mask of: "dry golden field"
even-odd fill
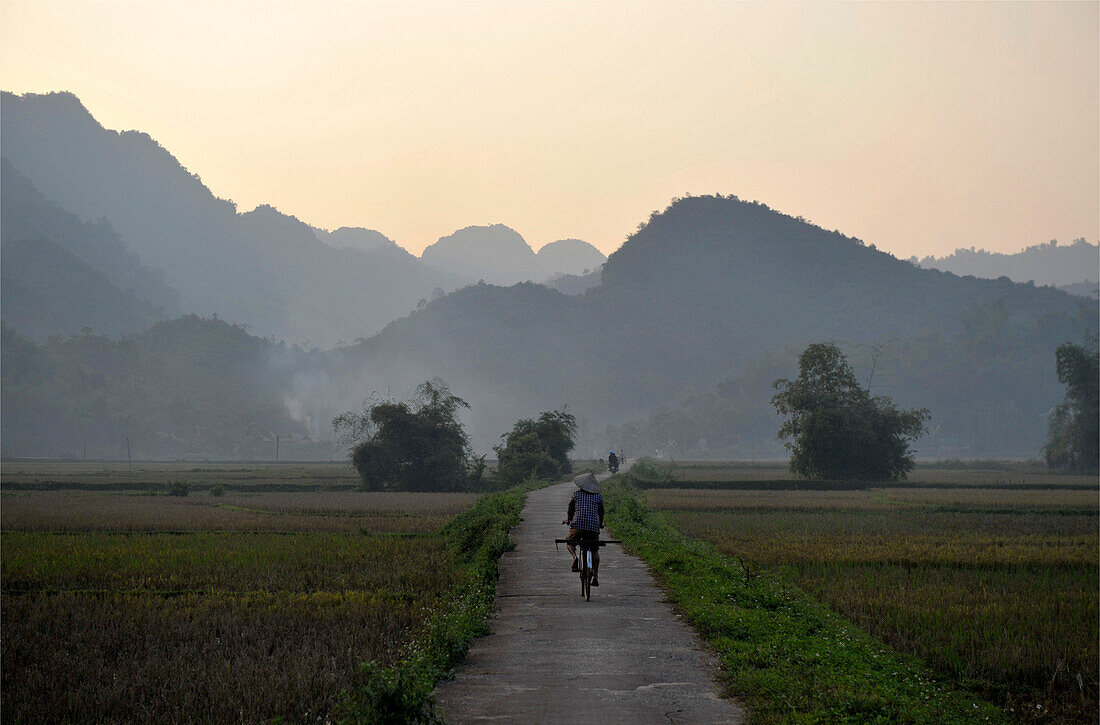
[[[438,529],[475,502],[477,495],[368,493],[346,490],[358,482],[341,466],[185,466],[164,464],[132,471],[122,467],[6,463],[0,479],[0,555],[4,633],[2,645],[3,715],[4,722],[268,722],[324,722],[330,719],[341,690],[361,684],[360,662],[392,663],[459,579],[459,567]],[[60,486],[92,484],[91,490],[17,490],[37,480]],[[193,486],[188,496],[165,495],[169,483],[183,480]],[[224,496],[211,495],[217,485],[225,486]]]
[[[852,621],[901,651],[918,654],[941,674],[1002,704],[1011,715],[1030,722],[1096,722],[1100,618],[1100,484],[1094,476],[1064,476],[1029,470],[917,469],[913,483],[867,484],[856,490],[789,490],[775,469],[754,480],[755,467],[706,463],[667,467],[676,480],[645,492],[646,502],[685,534],[705,540],[752,571],[769,570],[789,579]],[[673,488],[704,483],[708,488]],[[759,488],[737,488],[755,481]]]

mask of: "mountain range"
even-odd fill
[[[830,232],[756,203],[729,197],[696,197],[677,200],[652,218],[606,261],[600,284],[573,298],[533,284],[504,288],[482,285],[459,290],[388,326],[380,334],[340,352],[340,369],[359,370],[359,389],[407,388],[426,375],[439,375],[475,399],[492,401],[476,429],[483,441],[507,427],[509,417],[568,403],[581,418],[596,426],[642,416],[737,377],[759,360],[816,340],[836,340],[854,345],[909,341],[929,336],[962,344],[985,325],[994,326],[993,336],[1023,336],[1002,352],[1036,377],[1006,382],[1003,391],[977,385],[970,375],[976,361],[950,361],[954,401],[946,394],[944,403],[953,407],[1010,401],[1029,410],[1026,428],[1036,451],[1042,439],[1040,415],[1059,399],[1052,352],[1062,337],[1079,339],[1096,332],[1096,306],[1055,289],[995,280],[967,279],[914,266],[834,231]],[[905,386],[900,399],[921,405],[920,391]],[[965,430],[946,431],[955,437],[972,438],[980,422]],[[773,379],[791,371],[772,369]]]
[[[1095,297],[1100,274],[1100,245],[1088,243],[1084,238],[1077,238],[1069,245],[1059,244],[1057,240],[1030,246],[1015,254],[994,253],[982,249],[960,248],[950,255],[939,258],[928,256],[919,260],[914,256],[910,261],[922,267],[951,272],[957,275],[993,279],[1003,276],[1014,281],[1056,286],[1076,294]]]
[[[71,93],[13,95],[5,92],[0,100],[0,131],[4,139],[3,156],[11,170],[26,178],[41,196],[84,223],[105,220],[124,247],[147,267],[164,273],[164,283],[178,294],[177,310],[244,323],[259,335],[326,346],[371,335],[426,300],[488,276],[500,281],[542,280],[556,274],[581,273],[602,263],[602,254],[585,243],[555,243],[550,253],[540,258],[520,239],[531,260],[528,267],[514,269],[514,279],[499,276],[493,262],[501,251],[475,231],[464,230],[467,245],[449,246],[457,265],[427,264],[376,231],[346,227],[332,232],[317,229],[268,205],[240,214],[232,201],[216,198],[200,180],[146,133],[105,130]],[[141,329],[125,323],[123,315],[117,325],[95,326],[105,332]],[[4,243],[16,242],[4,226]],[[51,328],[57,333],[66,331],[63,325]],[[51,329],[44,320],[37,328]]]
[[[897,259],[859,240],[733,196],[685,197],[654,213],[607,259],[581,241],[564,240],[534,252],[518,233],[502,225],[468,227],[438,241],[418,259],[375,230],[352,228],[323,231],[266,205],[241,215],[230,201],[220,200],[144,133],[105,131],[71,95],[22,96],[3,95],[4,174],[4,273],[3,452],[7,455],[61,455],[89,427],[112,439],[136,430],[147,434],[137,449],[149,456],[244,455],[277,434],[323,440],[329,433],[326,420],[373,397],[401,397],[425,379],[440,377],[472,405],[466,421],[477,449],[486,452],[517,419],[566,405],[580,421],[580,454],[626,444],[629,454],[663,450],[691,456],[781,455],[768,402],[771,379],[793,376],[796,353],[810,341],[834,340],[851,352],[858,370],[873,362],[867,381],[905,405],[932,408],[932,451],[959,450],[969,455],[1036,455],[1045,438],[1045,413],[1063,397],[1054,369],[1054,349],[1064,340],[1085,341],[1100,328],[1097,304],[1048,286],[960,276]],[[103,296],[99,322],[73,315],[62,332],[83,329],[77,337],[42,339],[75,303],[53,292],[65,283],[50,277],[65,264],[78,270],[84,286]],[[202,341],[206,363],[180,352],[191,335]],[[9,244],[15,302],[9,315]],[[555,286],[526,282],[562,273]],[[183,371],[165,356],[196,361]],[[8,208],[8,177],[19,191]],[[116,341],[99,334],[116,331],[130,333]],[[8,213],[22,220],[9,235]]]

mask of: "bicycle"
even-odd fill
[[[555,539],[556,544],[564,543],[576,546],[579,550],[578,559],[580,566],[581,594],[586,601],[590,601],[591,593],[591,572],[592,564],[591,557],[593,549],[610,544],[621,544],[621,540],[611,540],[595,541],[563,538],[565,539]]]

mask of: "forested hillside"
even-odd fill
[[[178,293],[165,284],[163,272],[148,269],[125,245],[106,221],[83,222],[43,196],[4,159],[0,179],[3,194],[0,198],[0,256],[2,303],[5,323],[41,340],[51,334],[70,334],[87,327],[106,334],[140,331],[159,319],[178,313]]]
[[[4,92],[1,113],[4,156],[48,198],[87,222],[105,218],[128,248],[149,265],[164,270],[166,282],[180,293],[180,310],[208,316],[215,314],[267,336],[326,345],[367,336],[411,310],[437,288],[452,289],[462,284],[457,278],[432,270],[407,253],[395,254],[393,249],[335,249],[320,241],[311,227],[268,206],[240,215],[233,202],[216,198],[201,181],[146,133],[108,131],[98,124],[74,95],[63,93],[18,96]]]
[[[141,333],[115,340],[96,333],[55,339],[39,346],[4,325],[2,344],[2,449],[6,455],[71,457],[125,458],[128,437],[135,457],[273,459],[276,435],[282,437],[284,456],[309,455],[327,457],[334,449],[329,443],[318,449],[309,434],[317,428],[307,412],[287,405],[293,390],[295,370],[309,366],[309,353],[252,336],[236,325],[188,316],[157,324]]]
[[[719,196],[679,199],[628,239],[604,266],[602,284],[574,298],[530,284],[503,289],[486,285],[466,289],[437,301],[415,315],[392,324],[378,336],[340,353],[344,365],[360,371],[358,386],[408,388],[427,373],[444,376],[464,398],[488,401],[471,413],[482,446],[519,413],[569,404],[586,426],[594,446],[605,424],[642,417],[715,389],[720,382],[751,375],[755,381],[727,416],[733,421],[771,418],[761,386],[792,372],[781,363],[807,342],[833,339],[853,346],[884,343],[900,360],[891,382],[904,404],[930,406],[942,437],[977,454],[993,449],[1033,456],[1042,443],[1045,424],[1040,418],[1059,398],[1052,353],[1062,339],[1081,339],[1097,331],[1096,307],[1057,290],[991,280],[963,279],[947,273],[921,269],[836,232],[830,232],[757,204]],[[737,427],[742,443],[722,446],[728,451],[775,450],[770,421]],[[1013,429],[1002,442],[993,431]]]

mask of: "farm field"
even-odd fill
[[[1100,551],[1097,478],[1055,475],[1025,470],[917,469],[912,483],[872,484],[852,490],[791,490],[774,471],[758,480],[759,488],[739,489],[738,484],[752,482],[753,467],[707,464],[663,467],[675,480],[645,491],[645,503],[685,534],[708,542],[749,569],[775,572],[897,650],[918,655],[941,675],[996,702],[1022,721],[1095,722],[1097,717]]]
[[[1030,489],[1042,488],[1071,489],[1095,491],[1097,487],[1096,477],[1071,473],[1051,472],[1043,465],[1032,462],[993,462],[976,462],[969,466],[959,463],[944,464],[918,463],[906,481],[879,483],[878,488],[965,488],[1001,487]],[[674,480],[667,483],[645,482],[648,487],[737,488],[737,484],[744,484],[754,488],[768,488],[777,483],[784,483],[797,488],[865,488],[865,484],[855,483],[817,482],[794,479],[785,462],[741,462],[695,461],[667,462],[661,461],[660,468],[674,473]]]
[[[6,491],[25,490],[120,490],[153,492],[164,491],[171,482],[185,481],[197,492],[220,485],[231,491],[311,491],[356,490],[360,482],[356,472],[343,461],[331,463],[181,463],[137,461],[130,465],[123,461],[60,461],[15,460],[4,461],[0,477],[0,488]]]
[[[339,706],[342,691],[365,686],[361,662],[394,665],[445,599],[468,583],[469,573],[441,528],[478,501],[474,494],[396,494],[324,489],[331,480],[355,481],[338,467],[210,466],[199,472],[165,464],[137,476],[124,468],[83,470],[69,464],[29,472],[18,464],[6,464],[0,488],[0,552],[4,630],[2,659],[3,721],[126,721],[325,722]],[[94,482],[95,490],[9,490],[8,482],[34,476]],[[194,486],[188,496],[164,495],[168,482],[186,480]],[[302,484],[301,491],[261,491],[264,481],[278,487],[290,479]],[[148,484],[145,493],[118,484]],[[212,495],[211,488],[225,485],[225,495]],[[320,469],[320,481],[306,475]],[[244,480],[249,489],[233,489]]]

